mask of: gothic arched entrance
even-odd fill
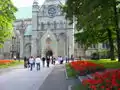
[[[47,50],[46,52],[46,56],[53,56],[53,54],[52,50]]]

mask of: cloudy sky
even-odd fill
[[[31,6],[34,0],[12,0],[14,4],[17,8],[22,7],[24,7]],[[38,0],[40,5],[41,4],[45,1],[43,0]]]

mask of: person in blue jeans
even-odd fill
[[[34,62],[34,59],[32,55],[29,59],[30,69],[30,71],[32,71]]]
[[[40,65],[41,59],[38,55],[36,59],[35,60],[36,64],[37,68],[36,66],[37,70],[40,70]]]

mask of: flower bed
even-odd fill
[[[0,65],[7,65],[15,62],[13,61],[15,60],[0,60]]]
[[[91,90],[120,90],[120,70],[115,70],[111,71],[107,71],[102,74],[96,73],[92,76],[95,77],[93,79],[89,79],[83,80],[82,84],[89,88]]]
[[[95,73],[97,71],[101,71],[105,70],[104,66],[99,64],[97,64],[87,61],[73,61],[75,62],[71,62],[70,65],[78,74],[79,75],[81,76],[84,75],[92,73]]]

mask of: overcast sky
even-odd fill
[[[26,7],[31,6],[34,0],[12,0],[14,4],[17,8],[22,7]],[[40,5],[41,4],[45,1],[43,0],[38,0]]]

